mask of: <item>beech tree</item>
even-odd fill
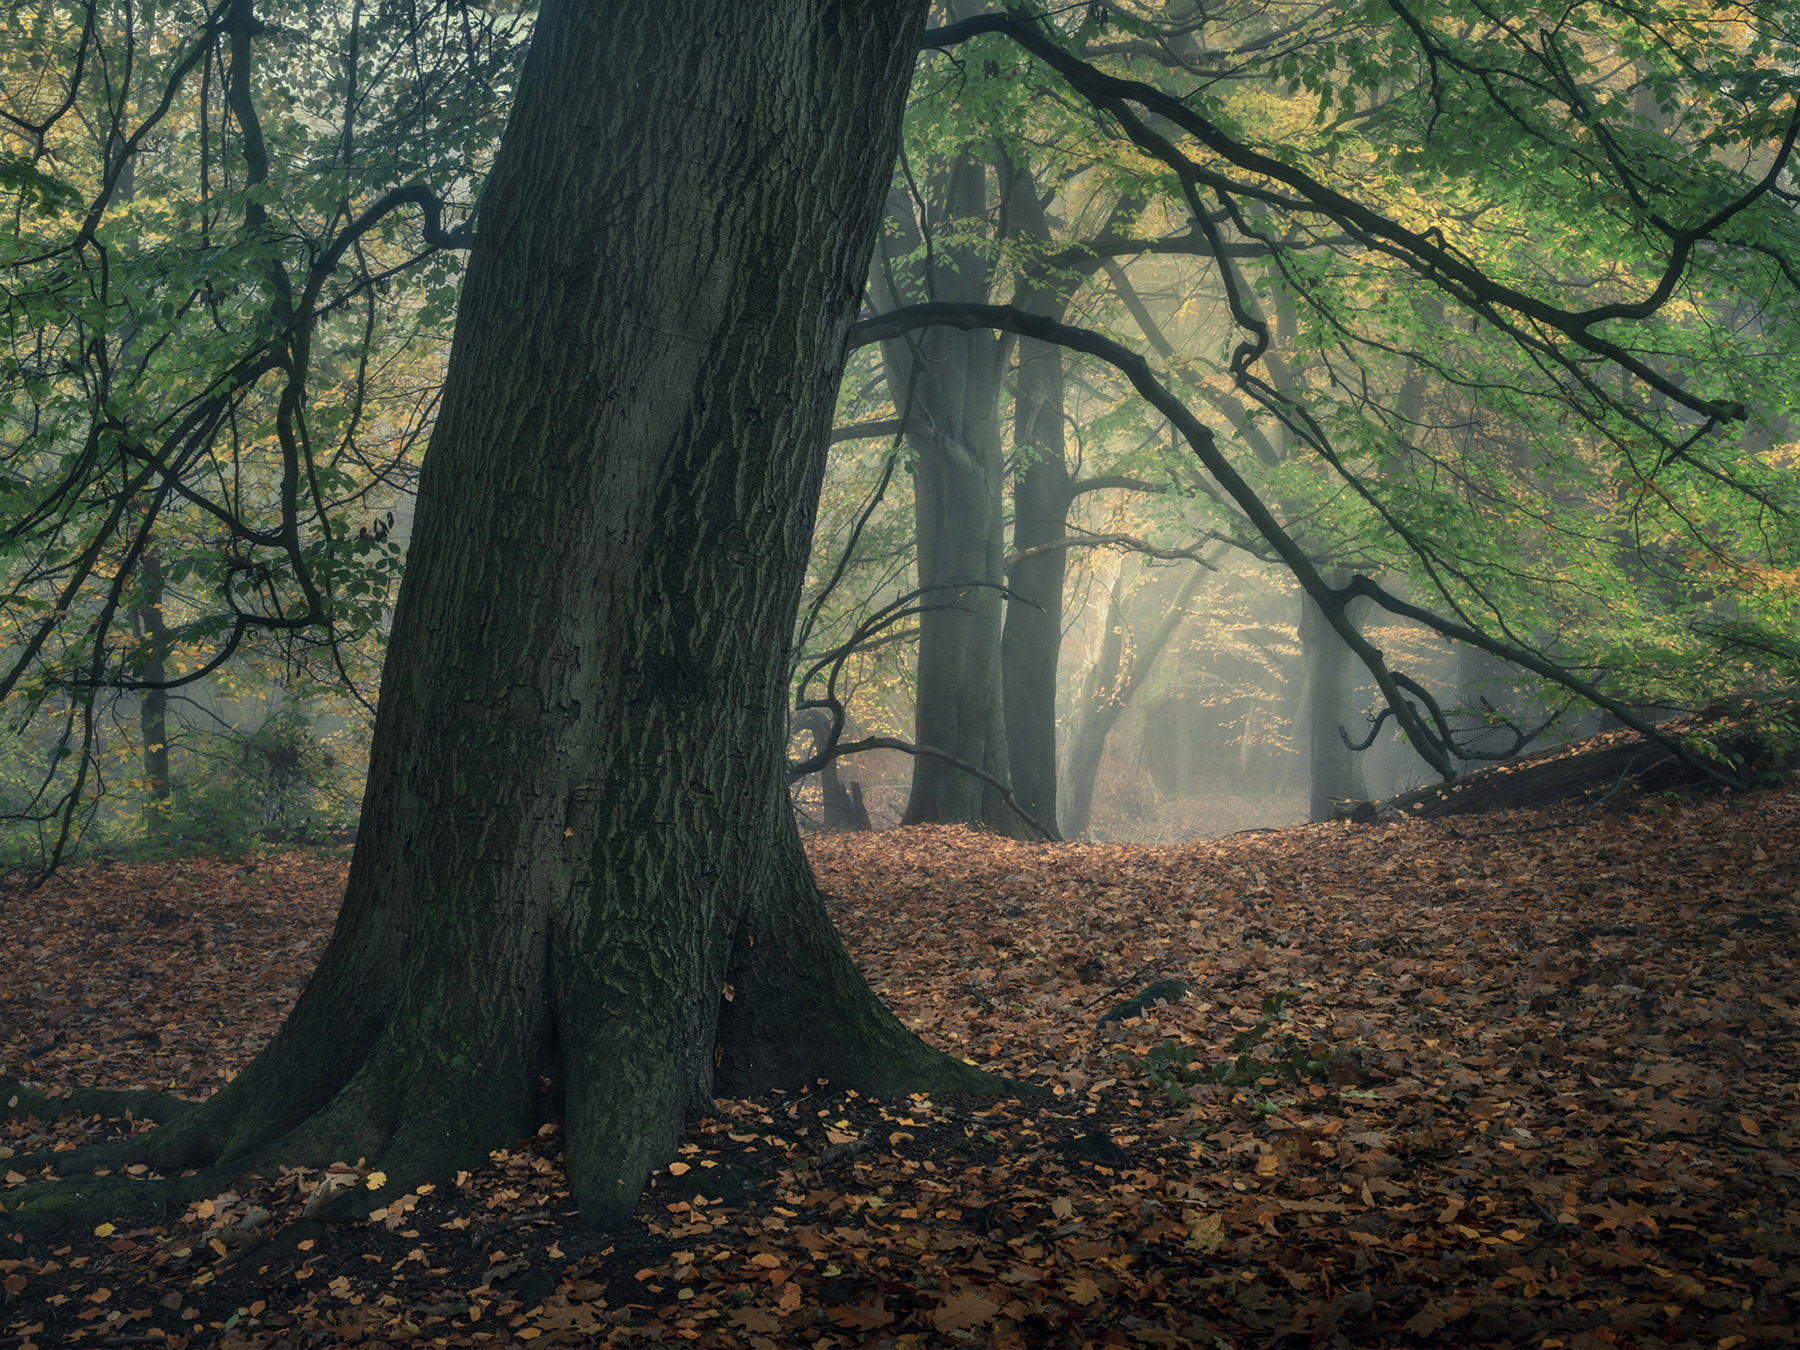
[[[397,1190],[466,1165],[551,1118],[564,1121],[570,1192],[598,1226],[622,1222],[691,1113],[719,1090],[736,1095],[821,1077],[881,1094],[989,1086],[995,1081],[912,1037],[877,1001],[837,940],[805,861],[785,793],[782,687],[836,387],[867,269],[926,0],[769,0],[769,4],[546,1],[482,206],[439,415],[420,482],[416,529],[389,645],[361,832],[340,917],[319,968],[280,1033],[240,1076],[207,1101],[126,1148],[164,1174],[199,1168],[195,1177],[146,1186],[83,1176],[30,1192],[8,1223],[156,1203],[260,1166],[367,1156]]]
[[[337,927],[313,981],[270,1046],[212,1100],[115,1149],[12,1164],[113,1172],[21,1193],[14,1222],[161,1203],[273,1162],[368,1157],[394,1190],[473,1162],[545,1119],[562,1118],[572,1196],[595,1223],[621,1220],[691,1112],[710,1098],[823,1076],[878,1093],[995,1086],[975,1069],[928,1049],[884,1011],[840,946],[808,872],[784,793],[782,694],[833,402],[848,342],[891,342],[920,330],[1000,331],[1106,362],[1186,442],[1212,490],[1287,568],[1367,672],[1419,751],[1448,778],[1462,746],[1430,691],[1363,636],[1350,608],[1358,601],[1549,679],[1630,725],[1648,727],[1612,674],[1632,667],[1610,635],[1638,633],[1649,680],[1697,671],[1692,687],[1792,675],[1796,504],[1786,458],[1724,436],[1758,401],[1789,406],[1715,324],[1787,340],[1800,316],[1789,160],[1800,137],[1800,104],[1768,31],[1740,52],[1735,31],[1658,77],[1671,95],[1701,94],[1682,141],[1644,136],[1622,89],[1590,98],[1607,44],[1664,64],[1663,6],[1615,6],[1568,40],[1458,11],[1427,23],[1396,0],[1354,7],[1368,35],[1346,75],[1334,47],[1296,56],[1292,78],[1330,107],[1363,99],[1386,118],[1414,193],[1397,199],[1348,132],[1332,127],[1314,150],[1263,143],[1200,93],[1187,99],[1072,55],[1109,10],[1089,6],[1072,34],[1026,8],[953,23],[923,40],[945,48],[988,34],[1019,45],[1157,165],[1211,251],[1232,318],[1231,387],[1335,477],[1371,556],[1416,579],[1406,591],[1362,570],[1340,582],[1309,557],[1275,481],[1239,461],[1145,358],[1104,333],[1010,305],[928,300],[855,324],[926,0],[682,0],[545,3],[479,219],[384,678],[359,845]],[[1547,458],[1582,507],[1531,514],[1535,496],[1487,492],[1490,464],[1450,473],[1327,386],[1292,393],[1268,375],[1269,327],[1232,255],[1235,240],[1268,252],[1299,299],[1385,365],[1416,308],[1391,297],[1442,292],[1482,345],[1416,343],[1448,382],[1474,368],[1486,396],[1535,371],[1508,417],[1559,407],[1588,430]],[[1634,263],[1605,286],[1547,271],[1508,218],[1462,220],[1461,201],[1498,173],[1591,218],[1598,253]],[[1619,600],[1620,554],[1645,577],[1635,631],[1581,621],[1540,642],[1558,590]],[[1462,131],[1499,126],[1517,163],[1494,169]],[[121,1160],[194,1176],[146,1185],[119,1176]],[[1740,315],[1730,299],[1753,285],[1768,301]],[[1757,149],[1751,171],[1726,161],[1732,146]]]

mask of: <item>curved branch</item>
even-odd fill
[[[1094,106],[1113,115],[1132,142],[1175,170],[1188,190],[1203,185],[1212,191],[1261,201],[1292,213],[1324,215],[1360,242],[1471,305],[1504,308],[1564,335],[1572,343],[1617,365],[1679,405],[1721,421],[1742,421],[1748,411],[1739,401],[1703,399],[1636,358],[1630,351],[1590,331],[1594,325],[1613,318],[1640,318],[1661,308],[1685,271],[1694,244],[1769,190],[1770,180],[1758,185],[1698,226],[1671,234],[1673,249],[1653,296],[1631,304],[1570,311],[1493,279],[1458,251],[1437,230],[1414,231],[1301,170],[1243,144],[1178,98],[1141,81],[1110,75],[1067,52],[1050,38],[1031,15],[1015,10],[1003,15],[982,15],[928,32],[925,45],[942,49],[988,33],[1008,37],[1054,70]],[[1132,102],[1175,126],[1232,166],[1278,185],[1297,195],[1236,180],[1196,163],[1129,111],[1124,105]],[[1799,98],[1777,164],[1784,166],[1800,133]],[[1195,223],[1205,232],[1210,218],[1201,212]]]
[[[922,755],[938,759],[982,781],[998,791],[1008,808],[1046,841],[1059,842],[1060,837],[1021,807],[1014,797],[1009,786],[980,768],[946,752],[930,746],[916,744],[894,737],[878,736],[832,747],[828,758],[881,749],[894,750],[917,756]]]
[[[1656,729],[1630,706],[1544,657],[1397,598],[1360,573],[1342,588],[1333,588],[1221,450],[1214,433],[1160,382],[1144,358],[1101,334],[1005,306],[937,302],[912,306],[854,325],[852,343],[867,344],[922,326],[993,327],[1096,356],[1115,366],[1141,395],[1179,430],[1205,468],[1236,503],[1375,680],[1385,702],[1419,752],[1447,782],[1460,772],[1423,718],[1407,700],[1383,656],[1348,619],[1344,608],[1353,598],[1369,598],[1388,612],[1410,618],[1447,638],[1481,649],[1540,675],[1618,718],[1621,723],[1661,745],[1702,777],[1736,787],[1745,786]]]

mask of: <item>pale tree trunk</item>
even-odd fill
[[[879,1004],[842,948],[812,880],[786,800],[784,696],[788,653],[845,342],[864,280],[925,8],[924,0],[546,1],[480,217],[439,416],[419,484],[418,520],[390,644],[357,850],[337,926],[315,976],[273,1042],[221,1093],[143,1146],[162,1168],[366,1157],[388,1175],[388,1191],[484,1161],[489,1151],[560,1115],[572,1198],[590,1223],[617,1225],[715,1089],[734,1095],[825,1077],[878,1094],[977,1087],[993,1081],[921,1044]],[[61,1210],[88,1184],[60,1182]]]
[[[1309,768],[1309,818],[1315,821],[1331,820],[1338,801],[1363,801],[1367,796],[1361,756],[1344,741],[1344,731],[1360,742],[1366,732],[1366,722],[1355,702],[1356,684],[1363,667],[1311,599],[1303,595],[1299,635],[1305,669],[1301,731]],[[1341,570],[1326,577],[1333,587],[1347,584],[1350,574]],[[1356,601],[1347,612],[1353,623],[1364,602]]]
[[[1205,568],[1195,566],[1176,592],[1160,620],[1141,642],[1131,643],[1118,580],[1112,588],[1100,652],[1085,678],[1073,712],[1062,804],[1062,822],[1068,838],[1080,838],[1089,831],[1098,770],[1110,732],[1135,693],[1145,681],[1187,614],[1187,608],[1207,573]]]

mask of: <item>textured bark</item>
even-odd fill
[[[889,380],[913,456],[918,583],[930,608],[918,618],[915,743],[936,748],[1006,783],[1008,762],[1002,706],[1000,643],[1003,623],[1004,465],[1000,399],[1009,343],[991,332],[931,328],[881,344]],[[925,299],[987,301],[993,265],[973,243],[939,239],[928,263],[904,255],[922,252],[909,199],[897,195],[889,213],[895,234],[871,278],[878,304],[886,310]],[[992,786],[935,756],[915,755],[904,823],[957,822],[1022,834],[1024,826]],[[958,223],[966,238],[975,234],[967,225],[987,212],[989,170],[984,160],[965,153],[928,181],[926,207],[934,230]]]
[[[808,869],[786,800],[782,690],[835,391],[893,154],[925,0],[546,1],[481,215],[390,647],[357,851],[338,923],[316,975],[275,1040],[235,1081],[150,1146],[163,1165],[369,1157],[397,1187],[464,1165],[561,1114],[572,1196],[590,1222],[613,1225],[628,1215],[651,1169],[671,1157],[685,1115],[708,1105],[715,1082],[734,1094],[824,1076],[882,1094],[992,1082],[911,1037],[872,995],[835,935]]]

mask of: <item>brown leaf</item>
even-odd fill
[[[946,1333],[987,1324],[1000,1312],[1001,1305],[973,1291],[967,1291],[950,1296],[934,1310],[932,1317],[933,1323],[939,1331]]]
[[[827,1309],[827,1316],[836,1325],[847,1329],[865,1331],[887,1325],[895,1320],[894,1314],[885,1308],[883,1297],[853,1306],[848,1305]]]
[[[1065,1287],[1069,1297],[1075,1302],[1084,1306],[1091,1305],[1100,1299],[1101,1291],[1096,1283],[1087,1276],[1080,1276]]]

